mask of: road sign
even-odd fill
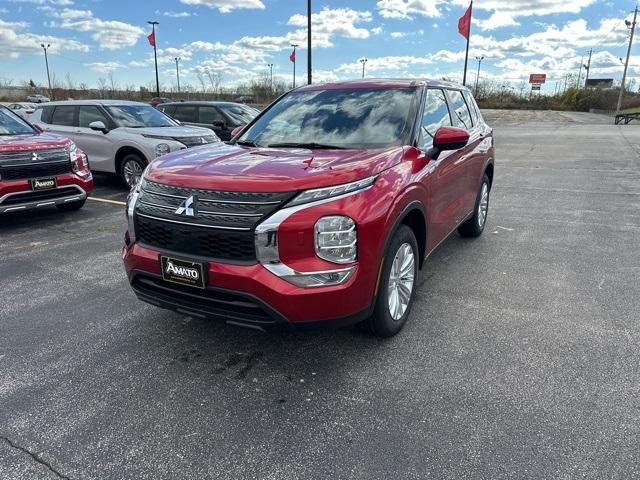
[[[541,89],[541,85],[539,84],[532,84],[532,91],[540,91]]]
[[[534,84],[544,84],[546,81],[546,74],[530,74],[529,83]]]

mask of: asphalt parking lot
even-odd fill
[[[319,478],[574,479],[632,479],[640,475],[640,126],[614,126],[607,116],[565,113],[489,111],[485,117],[495,128],[497,147],[496,173],[487,228],[481,238],[467,241],[454,234],[427,260],[412,318],[400,335],[383,342],[357,330],[265,334],[181,316],[138,302],[129,288],[119,256],[125,221],[122,205],[91,200],[80,212],[13,215],[0,218],[0,479],[308,479]],[[119,202],[126,194],[109,176],[98,176],[95,197]]]

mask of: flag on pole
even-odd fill
[[[289,57],[291,62],[295,63],[296,61],[296,52],[297,51],[293,50]]]
[[[458,30],[460,34],[468,40],[469,40],[470,34],[471,21],[472,13],[472,1],[468,8],[463,16],[459,18],[458,25]]]
[[[147,36],[148,41],[151,46],[155,48],[156,45],[155,40],[155,32],[153,32]]]

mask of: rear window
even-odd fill
[[[53,114],[51,119],[51,123],[55,125],[68,126],[74,126],[75,106],[58,106],[54,108]]]
[[[472,117],[474,125],[479,125],[482,121],[482,117],[478,106],[475,100],[472,95],[468,92],[464,92],[464,97],[471,112]]]
[[[452,113],[454,125],[466,129],[471,129],[473,125],[471,114],[467,105],[461,92],[457,90],[447,90],[452,104]]]

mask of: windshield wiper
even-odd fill
[[[251,141],[237,141],[236,143],[237,145],[253,147],[258,147],[258,146],[255,142]]]
[[[269,144],[268,147],[273,148],[281,147],[290,148],[296,148],[319,149],[345,149],[345,147],[338,146],[329,144],[315,143],[317,142],[302,143],[289,142],[285,143],[279,143]]]

